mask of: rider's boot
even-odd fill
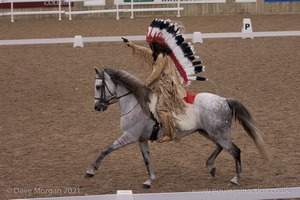
[[[166,115],[168,114],[163,114],[165,115],[161,115],[160,118],[161,124],[162,122],[163,133],[162,137],[157,141],[160,143],[165,142],[172,141],[171,130],[170,132],[169,117]]]

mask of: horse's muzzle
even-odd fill
[[[103,111],[107,110],[108,106],[108,103],[97,101],[95,103],[94,109],[97,111]]]

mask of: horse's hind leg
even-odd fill
[[[146,182],[143,183],[143,188],[148,189],[152,186],[151,185],[152,182],[155,178],[151,164],[151,160],[149,148],[148,141],[142,141],[144,142],[140,142],[139,144],[142,155],[147,169],[149,178]]]
[[[230,182],[230,184],[238,185],[238,183],[241,177],[242,172],[241,161],[241,157],[240,155],[241,151],[232,141],[232,145],[229,149],[228,152],[233,156],[235,160],[236,170],[236,175]]]
[[[216,144],[216,148],[213,152],[209,157],[207,161],[206,162],[207,167],[210,173],[213,177],[215,177],[216,169],[214,166],[214,162],[216,158],[223,149],[219,144]]]
[[[213,152],[209,157],[206,162],[206,165],[208,169],[210,174],[214,177],[215,177],[216,172],[216,168],[214,166],[214,162],[217,157],[223,149],[218,143],[210,138],[206,131],[200,130],[198,130],[199,133],[209,140],[211,140],[215,145],[216,143],[216,148]]]
[[[242,172],[241,161],[241,157],[240,155],[241,151],[230,139],[226,140],[222,140],[218,139],[219,140],[216,140],[220,146],[229,152],[233,157],[235,161],[236,171],[236,176],[231,180],[229,184],[232,185],[238,185],[238,183],[241,177]]]

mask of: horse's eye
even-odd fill
[[[96,85],[96,89],[99,90],[100,90],[101,86],[100,85]]]

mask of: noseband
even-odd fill
[[[98,87],[101,87],[96,89],[100,89],[100,96],[99,98],[95,97],[95,100],[99,100],[100,103],[102,107],[106,109],[108,106],[109,105],[116,103],[119,99],[132,93],[133,92],[129,92],[125,94],[118,97],[111,92],[105,81],[105,75],[103,70],[101,73],[101,76],[94,78],[97,79],[102,80],[102,84]],[[112,97],[111,99],[107,100],[106,97],[106,89]]]
[[[101,76],[102,77],[98,77],[94,78],[97,79],[102,80],[102,84],[98,87],[101,87],[96,89],[100,89],[100,98],[95,97],[95,100],[99,100],[101,104],[103,103],[109,105],[107,104],[112,104],[110,103],[113,99],[117,98],[112,93],[108,87],[105,81],[104,71],[102,71]],[[106,88],[112,97],[110,100],[106,100]]]

